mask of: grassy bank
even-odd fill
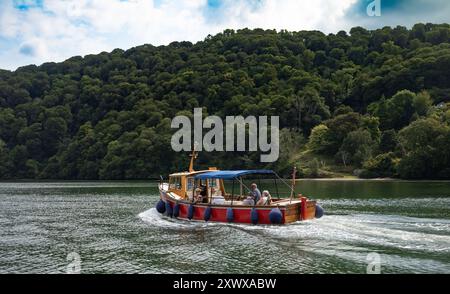
[[[356,167],[349,165],[345,166],[337,164],[334,158],[324,155],[319,155],[314,153],[309,150],[302,150],[295,154],[292,158],[294,165],[297,166],[298,174],[299,178],[333,178],[354,179],[358,179],[353,173]]]

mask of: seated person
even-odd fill
[[[249,196],[244,200],[243,200],[242,204],[244,205],[248,205],[251,206],[255,205],[255,200],[254,202],[253,197]]]
[[[261,193],[259,189],[258,190],[257,185],[258,184],[254,183],[252,184],[251,185],[251,191],[249,193],[249,197],[251,197],[253,199],[254,203],[258,203],[261,198]]]
[[[196,190],[195,188],[194,201],[195,203],[199,203],[203,202],[204,197],[201,192],[202,192],[202,189],[198,188]]]
[[[212,187],[211,190],[212,188],[211,192],[211,196],[222,196],[222,194],[221,189],[216,188]]]
[[[262,194],[262,196],[259,201],[258,201],[256,205],[269,205],[271,201],[271,196],[269,192],[270,191],[264,190]]]
[[[194,200],[195,194],[194,196],[195,190],[192,194],[189,192],[186,193],[187,197],[187,201],[188,200],[191,202],[195,201]]]
[[[207,197],[207,190],[206,186],[201,185],[200,188],[201,193],[200,191],[201,196],[206,197]]]

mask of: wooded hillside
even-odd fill
[[[281,128],[281,155],[276,163],[261,166],[257,153],[201,153],[199,165],[227,168],[272,168],[287,175],[295,163],[303,176],[324,176],[328,165],[351,172],[356,168],[362,177],[395,176],[403,178],[450,178],[450,25],[417,24],[410,30],[404,27],[387,28],[371,31],[359,27],[329,35],[314,31],[228,30],[197,43],[175,42],[167,46],[144,45],[124,51],[117,49],[110,53],[71,58],[61,63],[46,63],[40,66],[26,66],[13,71],[0,71],[0,179],[26,178],[65,179],[144,179],[187,168],[188,155],[172,152],[169,139],[175,130],[170,128],[171,119],[178,114],[192,115],[193,107],[203,107],[206,115],[279,115]]]

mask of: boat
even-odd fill
[[[295,184],[295,167],[293,174],[292,181],[290,185],[272,170],[219,170],[213,167],[206,170],[195,171],[193,167],[197,154],[193,150],[188,171],[174,173],[170,174],[167,182],[161,177],[159,184],[160,199],[156,204],[156,210],[161,214],[171,218],[189,221],[214,222],[261,225],[284,225],[300,221],[310,220],[322,217],[324,212],[321,206],[314,200],[309,199],[301,194],[294,196]],[[276,188],[278,181],[288,187],[290,192],[289,197],[281,198],[277,190],[277,195],[265,197],[265,203],[252,203],[250,195],[255,195],[250,192],[252,188],[247,186],[244,179],[263,176],[273,178]],[[232,182],[230,191],[230,181]],[[226,188],[228,182],[227,192]]]

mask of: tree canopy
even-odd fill
[[[174,42],[167,46],[144,45],[127,50],[116,49],[109,53],[73,57],[63,62],[24,66],[13,72],[0,70],[0,179],[29,178],[70,179],[145,179],[186,167],[188,158],[171,150],[170,139],[175,130],[170,128],[170,121],[176,114],[191,114],[194,107],[203,107],[205,113],[223,117],[229,115],[279,115],[282,131],[280,160],[268,166],[259,163],[259,154],[246,152],[230,153],[203,153],[198,163],[225,168],[245,168],[268,167],[283,171],[296,162],[294,154],[306,149],[316,154],[333,158],[338,165],[349,165],[366,170],[365,176],[399,176],[405,178],[450,178],[450,133],[450,24],[417,24],[411,30],[400,26],[372,30],[356,27],[347,32],[326,35],[317,31],[294,32],[256,29],[228,30],[194,44],[187,42]]]

